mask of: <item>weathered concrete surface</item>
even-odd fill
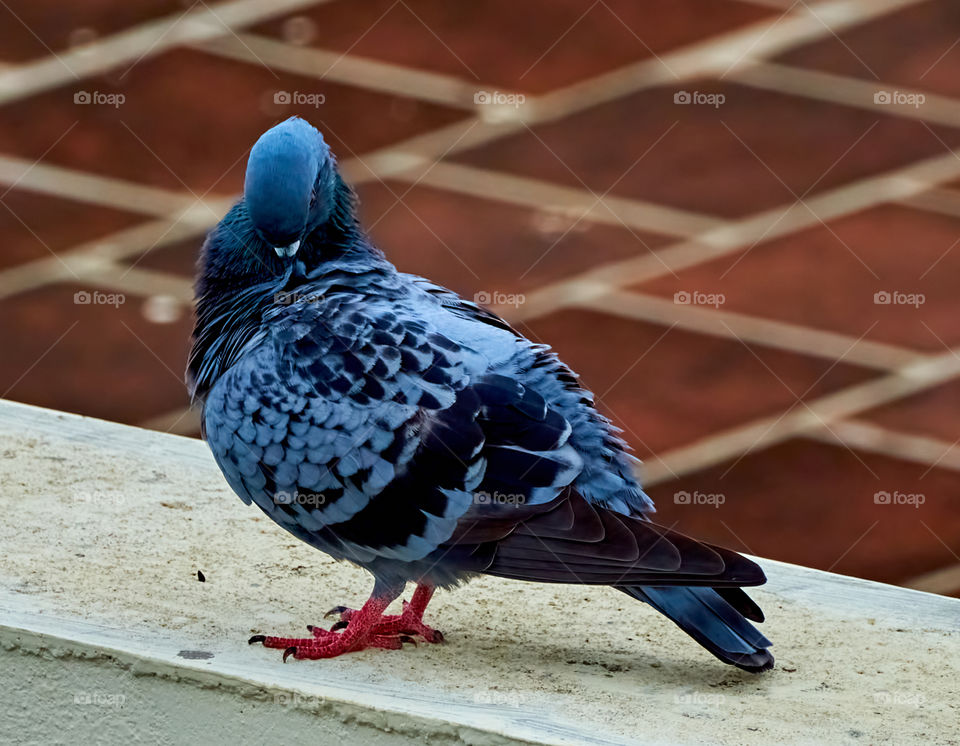
[[[329,661],[280,663],[279,652],[245,644],[252,632],[299,634],[334,604],[361,604],[370,590],[369,578],[292,539],[230,492],[202,443],[10,403],[0,403],[0,663],[5,693],[0,699],[0,742],[201,742],[237,744],[271,739],[286,743],[720,743],[960,743],[960,601],[765,561],[771,582],[754,594],[769,615],[763,630],[775,641],[776,670],[754,677],[721,664],[657,614],[611,589],[550,586],[486,579],[438,596],[428,614],[448,638],[448,645],[364,652]]]

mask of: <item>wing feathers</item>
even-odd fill
[[[554,501],[544,506],[499,506],[499,510],[468,511],[447,546],[464,546],[475,542],[493,544],[492,556],[487,565],[470,568],[488,574],[533,581],[620,585],[701,585],[722,588],[761,584],[765,579],[758,565],[734,552],[709,545],[640,518],[627,516],[590,504],[572,488],[568,488]],[[724,602],[753,619],[760,610],[742,593],[732,592],[723,596]],[[475,551],[468,555],[474,559],[491,557],[490,553]]]

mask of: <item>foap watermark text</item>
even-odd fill
[[[699,105],[712,106],[717,109],[724,104],[726,99],[724,94],[720,93],[709,93],[697,91],[690,92],[690,91],[681,90],[674,93],[674,103],[678,105]]]
[[[711,505],[718,508],[725,503],[726,499],[725,495],[721,493],[705,493],[698,491],[689,492],[687,491],[677,491],[674,496],[674,503],[680,505]]]

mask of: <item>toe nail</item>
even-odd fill
[[[284,651],[283,658],[283,662],[285,663],[290,655],[296,655],[297,650],[297,646],[291,646]]]
[[[308,631],[312,632],[314,628],[314,625],[310,624],[307,624],[306,627],[307,631]]]
[[[251,636],[253,637],[249,637],[248,644],[261,643],[265,642],[266,636],[261,634]]]
[[[399,640],[403,643],[412,643],[416,648],[417,642],[413,637],[406,635],[400,635]]]
[[[328,611],[324,616],[325,619],[338,614],[341,614],[347,610],[347,607],[341,606],[337,606]]]
[[[438,631],[434,631],[434,637],[436,642],[441,643],[445,642],[445,638],[442,632]]]
[[[348,622],[344,621],[339,621],[332,625],[330,629],[331,632],[346,628],[348,626]]]

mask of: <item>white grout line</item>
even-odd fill
[[[952,151],[889,172],[821,192],[804,200],[805,205],[796,203],[771,209],[719,227],[688,241],[683,241],[637,257],[606,264],[553,284],[543,286],[527,294],[525,303],[517,309],[501,309],[513,321],[525,321],[551,313],[566,305],[569,294],[583,294],[583,288],[609,286],[620,287],[634,285],[716,259],[750,247],[757,242],[764,242],[887,202],[899,201],[928,190],[931,183],[947,181],[960,175],[960,157]]]
[[[903,200],[899,203],[909,207],[960,219],[960,191],[949,188],[934,188]]]
[[[932,437],[897,432],[862,420],[845,420],[831,425],[829,430],[825,429],[811,431],[804,437],[831,444],[844,444],[858,451],[874,453],[944,469],[960,471],[960,447]]]
[[[487,200],[494,200],[539,210],[569,210],[573,217],[618,226],[626,225],[637,229],[675,236],[690,237],[718,228],[724,223],[721,219],[636,199],[628,199],[607,195],[598,202],[598,197],[586,190],[559,185],[546,181],[442,161],[419,169],[413,169],[398,174],[396,178],[403,181],[434,187]]]
[[[524,123],[520,121],[485,122],[477,117],[470,117],[365,154],[361,158],[349,159],[341,164],[341,172],[349,182],[354,183],[370,180],[387,180],[409,171],[421,172],[430,167],[442,153],[447,155],[472,148],[525,129]]]
[[[866,3],[855,0],[834,0],[813,6],[805,5],[791,13],[764,20],[654,58],[634,63],[610,72],[554,91],[538,98],[536,105],[538,119],[551,119],[566,116],[572,112],[629,95],[643,88],[667,84],[677,85],[699,77],[724,77],[728,71],[745,61],[773,57],[789,49],[833,35],[849,27],[926,0],[876,0]]]
[[[744,3],[767,7],[777,9],[784,11],[790,10],[793,6],[802,7],[794,0],[730,0],[734,4],[740,4]],[[809,4],[815,4],[812,0]]]
[[[478,90],[496,90],[493,86],[484,87],[461,78],[318,48],[296,46],[264,36],[249,34],[242,34],[209,40],[192,46],[204,51],[251,64],[262,63],[273,69],[317,79],[319,84],[323,80],[475,111],[474,96]]]
[[[922,90],[784,65],[759,62],[750,62],[739,66],[729,76],[732,80],[750,86],[866,110],[879,116],[894,116],[913,119],[951,127],[960,127],[960,101]],[[893,102],[892,97],[894,93],[920,101],[917,105]],[[891,94],[891,104],[875,103],[875,96],[880,93]]]
[[[81,84],[81,80],[124,65],[128,71],[146,57],[156,55],[178,45],[194,43],[233,33],[233,29],[247,26],[271,17],[322,3],[328,0],[231,0],[221,3],[207,5],[203,3],[188,12],[180,11],[163,18],[149,21],[83,46],[60,52],[40,60],[0,71],[0,105],[53,88],[72,83]]]
[[[24,189],[83,202],[150,215],[168,215],[188,210],[199,218],[204,213],[217,219],[223,214],[221,202],[216,200],[199,204],[195,198],[185,193],[142,184],[7,155],[0,155],[0,184],[15,189]]]
[[[79,279],[98,287],[108,288],[145,297],[160,295],[170,296],[187,306],[192,306],[194,294],[192,280],[179,275],[141,267],[131,267],[110,262],[96,263],[90,262],[78,267]]]
[[[842,358],[844,363],[860,365],[885,370],[895,370],[931,357],[921,353],[895,346],[852,337],[847,335],[729,311],[675,303],[669,299],[639,293],[614,290],[602,296],[584,299],[578,302],[577,306],[608,314],[650,322],[664,327],[675,323],[679,328],[729,339],[736,339],[810,356],[823,357],[833,360]]]
[[[168,218],[143,223],[85,243],[58,253],[56,257],[49,257],[18,265],[0,272],[0,298],[29,291],[50,283],[66,282],[75,283],[80,277],[89,278],[99,269],[109,268],[115,261],[136,255],[149,249],[160,248],[179,241],[196,237],[198,248],[209,226],[200,226],[186,222],[176,222]]]
[[[702,470],[817,430],[883,404],[936,386],[960,375],[960,350],[950,352],[907,366],[900,371],[845,388],[803,404],[797,404],[784,414],[764,417],[685,446],[658,455],[657,459],[648,461],[641,470],[645,487]]]
[[[926,573],[907,580],[898,585],[931,593],[952,594],[960,591],[960,564],[955,564],[950,566]]]
[[[927,2],[930,0],[826,0],[814,4],[801,1],[796,11],[797,16],[795,25],[778,24],[772,32],[760,39],[748,52],[751,58],[770,58],[783,53],[790,49],[831,36],[835,36],[849,28],[860,25],[902,9]]]

